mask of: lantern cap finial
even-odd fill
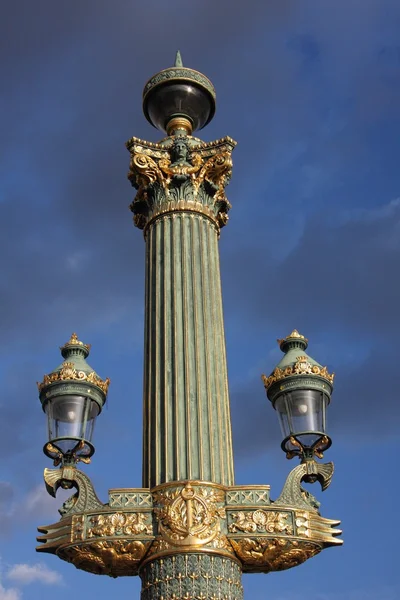
[[[178,50],[177,49],[175,60],[174,66],[177,67],[183,67],[183,63],[180,51]]]
[[[297,329],[295,329],[285,338],[277,339],[278,344],[280,348],[285,353],[289,348],[294,347],[302,348],[304,350],[308,347],[308,339],[303,335],[299,333]]]
[[[71,335],[70,339],[62,346],[60,348],[62,356],[65,358],[69,357],[71,353],[71,350],[81,350],[85,357],[85,358],[89,355],[91,346],[90,344],[86,344],[79,340],[77,335],[74,331]]]

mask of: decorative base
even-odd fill
[[[338,521],[322,518],[318,511],[318,502],[301,487],[301,481],[311,469],[311,465],[299,465],[289,475],[281,495],[276,502],[270,502],[269,486],[224,486],[209,482],[191,481],[171,482],[149,489],[110,489],[109,504],[101,504],[88,477],[77,469],[69,467],[45,471],[46,487],[53,496],[59,486],[77,487],[77,493],[67,500],[60,511],[62,518],[58,523],[40,528],[38,551],[51,553],[87,572],[115,577],[140,575],[143,583],[142,600],[225,600],[242,599],[240,572],[267,572],[287,569],[302,563],[327,547],[341,544]],[[313,470],[324,488],[330,482],[333,466],[314,463]]]
[[[147,563],[140,571],[142,582],[141,600],[243,600],[243,588],[241,582],[241,568],[237,562],[228,558],[201,553],[185,554],[174,555]]]

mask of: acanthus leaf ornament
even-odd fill
[[[147,226],[158,216],[173,212],[196,212],[212,220],[218,230],[227,223],[230,204],[225,195],[225,187],[229,181],[232,169],[231,153],[236,143],[230,137],[207,144],[191,136],[181,135],[167,138],[166,143],[152,144],[147,142],[135,143],[135,137],[127,144],[131,154],[130,170],[128,176],[133,186],[138,190],[135,198],[130,207],[134,215],[134,222],[136,226],[146,231]]]

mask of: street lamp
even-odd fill
[[[60,348],[64,362],[52,372],[44,377],[42,382],[38,383],[39,397],[47,417],[48,441],[44,447],[44,453],[54,460],[55,467],[59,464],[74,464],[80,461],[89,463],[94,451],[92,438],[95,421],[105,402],[110,379],[102,380],[88,364],[86,359],[90,351],[90,346],[80,341],[74,332],[69,341]]]
[[[331,446],[331,440],[326,432],[326,414],[333,388],[333,374],[329,374],[327,368],[323,367],[308,355],[305,351],[308,345],[308,340],[295,329],[288,337],[278,340],[280,348],[285,354],[269,378],[263,375],[263,379],[267,395],[278,414],[283,435],[282,448],[287,454],[288,459],[298,455],[305,459],[311,459],[315,456],[322,458],[323,452]]]
[[[78,491],[62,505],[60,522],[40,528],[39,551],[52,553],[88,572],[113,576],[140,575],[142,582],[141,600],[242,600],[241,573],[280,571],[300,564],[327,547],[340,544],[338,522],[321,517],[317,500],[301,486],[301,481],[320,482],[324,490],[332,479],[333,465],[315,461],[331,443],[325,431],[326,409],[332,390],[333,376],[304,353],[308,342],[296,331],[279,343],[285,356],[270,377],[263,376],[267,394],[280,417],[284,438],[282,445],[288,456],[300,455],[301,463],[290,472],[279,499],[271,501],[269,485],[235,485],[218,246],[221,229],[227,224],[230,204],[224,193],[232,172],[231,154],[237,142],[228,137],[206,143],[191,134],[211,121],[215,111],[215,89],[206,76],[183,66],[179,52],[174,66],[153,75],[143,91],[143,110],[148,121],[167,135],[158,144],[133,137],[126,143],[131,157],[128,177],[137,193],[130,207],[135,225],[143,231],[146,249],[144,386],[143,395],[143,479],[141,488],[110,489],[108,503],[99,501],[89,478],[76,467],[78,461],[89,459],[94,450],[91,440],[92,426],[105,401],[109,380],[101,380],[85,362],[89,348],[74,336],[61,350],[66,361],[39,384],[40,398],[49,422],[49,440],[44,450],[61,468],[44,470],[47,490],[54,496],[58,487],[75,487]]]

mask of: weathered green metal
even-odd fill
[[[140,572],[142,584],[141,600],[161,600],[173,598],[181,599],[188,598],[192,599],[207,598],[238,600],[243,600],[243,587],[241,581],[241,565],[234,560],[228,558],[206,554],[199,552],[173,555],[161,560],[157,560],[147,563]]]
[[[334,375],[328,373],[327,369],[320,364],[306,353],[306,349],[308,345],[308,340],[295,329],[290,335],[285,338],[277,341],[284,355],[269,377],[262,376],[269,400],[274,404],[276,397],[286,391],[291,391],[297,389],[316,389],[324,393],[327,397],[329,402],[333,389],[333,381]]]
[[[86,361],[90,351],[90,345],[85,344],[78,339],[74,332],[69,341],[60,348],[64,361],[49,374],[44,376],[43,382],[38,382],[39,396],[43,409],[47,401],[51,398],[64,395],[69,395],[74,394],[88,397],[97,402],[100,412],[106,401],[109,379],[102,380]]]
[[[212,143],[194,143],[190,135],[171,136],[158,146],[133,139],[128,144],[132,159],[129,178],[138,191],[131,208],[136,225],[144,230],[146,246],[146,309],[145,335],[143,485],[150,488],[169,481],[192,480],[210,481],[226,485],[233,485],[233,458],[219,261],[218,238],[220,229],[227,221],[227,212],[230,207],[224,189],[231,172],[231,153],[236,143],[228,137]]]
[[[179,49],[176,53],[175,64],[174,62],[174,67],[179,67],[179,68],[183,67],[183,64],[181,56]]]

